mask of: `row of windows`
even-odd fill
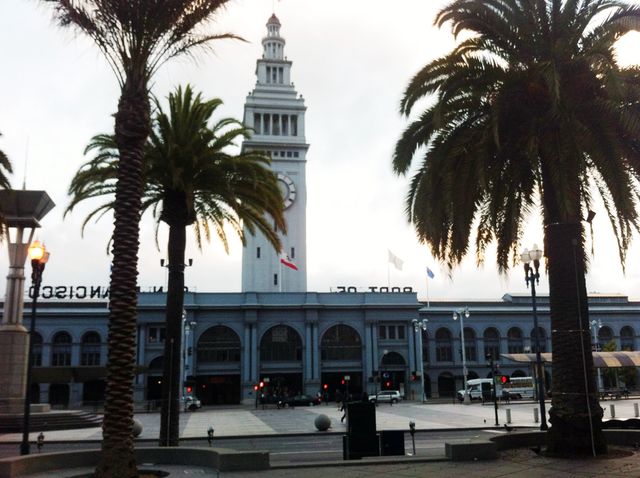
[[[295,260],[295,248],[291,246],[290,251],[289,258],[293,260],[294,258]],[[256,250],[256,258],[261,258],[261,247],[257,247]]]
[[[71,366],[71,355],[72,339],[70,334],[66,332],[58,332],[53,337],[51,345],[51,355],[50,366]],[[80,355],[80,365],[85,366],[96,366],[100,365],[101,355],[101,340],[100,335],[96,332],[87,332],[82,336]],[[37,332],[32,336],[33,346],[32,350],[33,366],[42,366],[43,340],[41,335]]]
[[[276,67],[266,66],[266,82],[276,84],[284,84],[284,74],[283,76],[284,71],[283,67]]]
[[[254,113],[254,123],[253,127],[256,133],[256,134],[282,136],[298,136],[298,119],[297,115],[258,113]]]
[[[297,151],[272,151],[271,154],[273,157],[292,158],[298,158],[299,156],[299,152]]]
[[[283,53],[283,49],[281,43],[277,43],[273,42],[275,43],[267,43],[264,48],[264,54],[271,57],[272,58],[281,58]]]
[[[405,337],[405,325],[382,325],[378,327],[378,335],[379,339],[384,340],[403,340]]]

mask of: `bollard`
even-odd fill
[[[611,418],[615,418],[615,406],[614,404],[610,404],[610,412]]]
[[[634,414],[636,418],[640,417],[640,412],[639,408],[638,403],[634,403]]]
[[[539,412],[538,408],[535,408],[533,409],[534,423],[539,423]]]
[[[506,422],[507,424],[511,424],[511,409],[507,408],[506,410],[505,408],[506,416]]]

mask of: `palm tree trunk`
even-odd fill
[[[162,396],[161,424],[159,442],[159,446],[179,446],[179,432],[180,406],[183,386],[181,379],[182,363],[181,359],[182,347],[182,325],[184,298],[184,279],[186,236],[184,201],[184,194],[172,192],[166,194],[163,203],[163,219],[169,224],[168,253],[168,266],[169,272],[167,289],[166,318],[166,334]],[[181,197],[176,201],[172,194],[176,194]]]
[[[580,223],[554,223],[546,226],[545,236],[549,273],[550,303],[553,354],[552,405],[549,413],[551,425],[547,437],[547,449],[549,453],[567,456],[601,454],[606,453],[607,447],[601,427],[603,413],[598,401],[591,349],[588,303],[585,280],[584,246],[582,240],[582,227]]]
[[[96,477],[131,478],[138,476],[134,455],[133,433],[133,382],[135,371],[136,317],[137,301],[137,275],[139,236],[139,224],[141,205],[143,148],[150,130],[150,111],[146,83],[141,75],[137,82],[129,77],[123,88],[116,115],[115,130],[120,156],[118,178],[114,208],[113,258],[110,287],[107,375],[103,431],[102,455],[96,470]]]

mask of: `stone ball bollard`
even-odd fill
[[[329,429],[331,425],[331,421],[329,417],[328,416],[324,414],[319,414],[315,419],[314,424],[318,431],[325,431]]]
[[[142,424],[139,420],[135,419],[133,421],[133,427],[132,432],[134,437],[136,438],[140,436],[142,432],[143,428]]]

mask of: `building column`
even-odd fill
[[[304,383],[314,378],[313,374],[312,353],[313,346],[312,339],[312,332],[313,324],[307,321],[305,324],[304,356],[303,373],[303,379]]]
[[[257,356],[258,352],[257,331],[257,324],[251,324],[251,339],[250,341],[251,361],[250,378],[251,382],[258,382],[258,363]]]
[[[379,378],[380,374],[380,363],[378,345],[377,322],[374,321],[369,325],[371,341],[372,359],[372,376],[374,371],[375,371],[374,381],[371,384],[370,394],[375,394],[376,391],[379,390],[379,385],[375,381]]]
[[[319,384],[321,379],[320,368],[320,346],[319,331],[318,322],[313,322],[311,332],[313,345],[312,352],[312,373],[315,381]]]

